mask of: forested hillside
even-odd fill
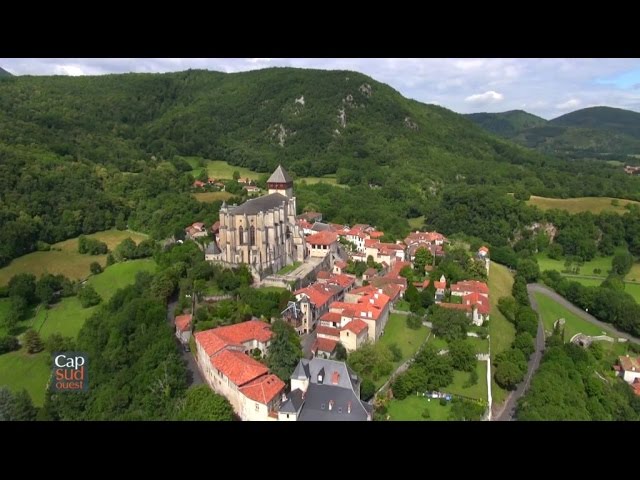
[[[490,132],[512,140],[524,146],[533,148],[543,153],[574,159],[595,158],[607,160],[620,160],[631,163],[635,163],[635,156],[640,154],[640,113],[622,109],[607,107],[591,107],[572,112],[548,121],[523,111],[511,111],[499,113],[480,113],[465,115],[468,119]]]
[[[357,72],[277,68],[234,74],[198,71],[163,74],[133,74],[92,77],[1,77],[0,86],[0,264],[49,243],[111,227],[117,224],[144,231],[159,239],[196,220],[215,221],[220,203],[202,204],[190,197],[191,167],[180,156],[196,156],[219,160],[267,173],[280,162],[296,177],[336,174],[338,182],[350,186],[347,190],[323,185],[295,185],[301,208],[316,205],[337,221],[368,221],[399,237],[410,229],[406,219],[423,216],[439,206],[444,193],[493,186],[492,196],[517,191],[544,196],[606,196],[640,199],[640,182],[601,162],[568,163],[521,147],[485,132],[467,119],[443,108],[406,99],[393,89]]]

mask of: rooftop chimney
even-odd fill
[[[334,371],[332,374],[332,383],[333,385],[337,385],[339,383],[340,375],[337,371]]]

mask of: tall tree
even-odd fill
[[[230,421],[234,420],[234,412],[232,406],[226,398],[213,392],[208,385],[199,385],[189,388],[187,391],[176,416],[177,420],[223,421]]]
[[[25,334],[24,338],[26,347],[28,353],[32,354],[40,352],[44,349],[44,345],[39,334],[34,329],[29,329]]]
[[[302,356],[302,351],[299,338],[295,330],[292,326],[281,320],[276,320],[272,325],[272,331],[275,337],[271,342],[267,356],[267,364],[273,373],[285,382],[289,381],[292,373]]]

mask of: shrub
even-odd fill
[[[20,348],[20,344],[16,336],[7,335],[0,337],[0,354],[2,354],[17,350]]]

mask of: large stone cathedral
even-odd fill
[[[227,206],[225,202],[221,205],[219,219],[220,223],[217,250],[210,258],[214,261],[233,268],[243,263],[249,265],[254,275],[260,278],[272,273],[277,273],[280,269],[297,261],[302,262],[308,256],[302,229],[296,225],[296,199],[293,195],[293,181],[282,166],[278,166],[267,182],[269,194],[247,201],[240,205]]]

